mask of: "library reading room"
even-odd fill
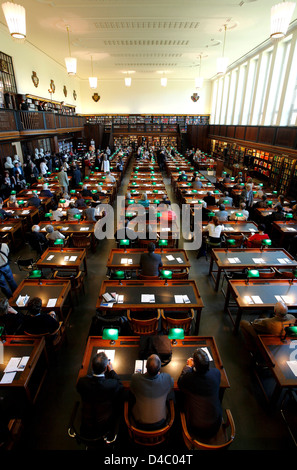
[[[31,457],[38,451],[68,451],[80,456],[97,449],[98,464],[135,466],[141,464],[189,465],[200,462],[202,449],[208,457],[219,450],[235,455],[234,451],[295,452],[297,440],[297,7],[287,0],[275,5],[273,0],[185,1],[182,6],[177,0],[59,0],[3,0],[0,17],[0,449]]]

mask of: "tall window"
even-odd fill
[[[229,96],[227,107],[226,124],[230,125],[231,123],[232,125],[232,119],[234,102],[236,89],[236,83],[237,79],[238,69],[236,69],[231,72],[231,78]]]
[[[270,70],[272,58],[272,54],[273,50],[271,47],[270,49],[262,54],[262,56],[259,73],[259,79],[256,85],[255,93],[256,93],[253,113],[252,120],[252,125],[258,125],[261,121],[263,110],[265,98]]]
[[[235,110],[234,115],[233,124],[238,124],[239,122],[239,118],[241,110],[243,97],[243,89],[245,78],[247,66],[246,62],[245,64],[240,67],[238,84],[237,89],[236,99],[235,106]]]
[[[221,123],[224,124],[226,123],[227,108],[228,94],[229,88],[230,74],[229,74],[224,77],[224,84],[223,91],[222,104],[220,120]]]
[[[287,125],[296,125],[297,101],[297,69],[296,65],[297,61],[297,39],[294,39],[294,43],[290,46],[295,49],[292,50],[292,58],[290,66],[289,76],[286,89],[283,107],[282,113],[280,121],[280,125],[284,126]]]
[[[251,60],[247,79],[246,86],[245,98],[243,106],[243,112],[242,117],[241,124],[248,124],[250,116],[252,102],[255,85],[255,80],[258,63],[258,57],[253,60]]]

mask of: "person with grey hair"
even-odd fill
[[[206,351],[199,347],[188,360],[182,371],[178,381],[178,387],[182,393],[182,405],[185,413],[188,429],[199,439],[208,439],[214,437],[219,430],[222,423],[222,408],[219,394],[221,379],[221,373],[217,368],[209,366],[209,357]]]
[[[168,373],[160,372],[161,366],[161,361],[158,355],[153,354],[148,357],[146,365],[147,372],[143,373],[134,373],[131,379],[130,390],[135,401],[132,407],[132,414],[139,428],[146,430],[155,430],[163,427],[166,422],[167,414],[167,408],[166,403],[172,391],[174,382],[173,378]]]
[[[4,298],[0,298],[0,326],[4,326],[4,334],[8,335],[23,334],[23,325],[24,315],[21,313],[19,313],[9,305],[8,299]]]
[[[254,320],[252,323],[246,320],[241,320],[240,325],[241,331],[244,337],[247,348],[251,353],[257,354],[259,341],[258,334],[268,334],[277,336],[281,336],[284,332],[284,328],[291,325],[295,325],[296,319],[294,315],[288,313],[288,307],[284,302],[278,301],[274,306],[274,313],[272,317],[259,318]]]
[[[40,256],[45,250],[48,246],[48,242],[46,238],[45,234],[40,232],[40,226],[38,225],[33,225],[31,229],[31,232],[29,240],[30,245],[34,251],[35,249]]]
[[[46,228],[46,233],[47,231],[46,238],[48,240],[52,240],[54,241],[58,239],[64,239],[65,237],[64,235],[57,230],[56,231],[52,225],[48,225],[44,228]]]

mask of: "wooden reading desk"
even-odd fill
[[[86,250],[83,248],[75,248],[61,247],[63,248],[55,247],[49,247],[41,256],[39,260],[36,263],[36,267],[39,269],[47,268],[53,270],[68,269],[70,268],[78,273],[81,269],[82,264],[83,266],[83,270],[87,275]]]

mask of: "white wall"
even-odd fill
[[[167,87],[161,87],[160,80],[139,80],[132,78],[132,86],[127,88],[124,84],[124,79],[118,80],[102,81],[98,80],[98,85],[96,90],[90,89],[88,81],[81,81],[81,85],[80,89],[82,112],[84,114],[178,114],[210,114],[211,85],[210,81],[206,81],[203,87],[199,92],[200,99],[195,103],[191,100],[191,95],[196,92],[194,80],[181,81],[168,79]],[[97,104],[92,98],[93,92],[97,92],[101,98]]]
[[[58,63],[36,48],[27,41],[20,43],[13,40],[8,33],[6,28],[0,24],[0,50],[13,58],[13,63],[18,94],[30,94],[44,98],[51,99],[50,93],[47,91],[50,87],[50,80],[53,80],[55,84],[55,92],[52,96],[52,101],[63,101],[67,104],[71,104],[76,106],[76,111],[80,112],[81,108],[80,91],[80,85],[78,77],[69,77],[65,66]],[[39,84],[37,88],[34,86],[31,77],[34,70],[39,78]],[[64,96],[63,89],[65,84],[68,92],[66,97]],[[75,102],[73,96],[73,90],[76,90],[77,98]]]

